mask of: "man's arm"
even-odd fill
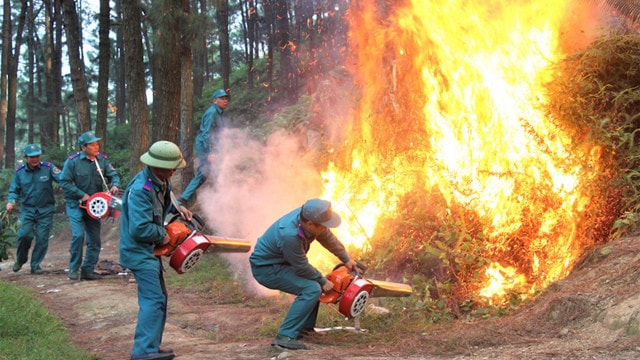
[[[59,184],[63,189],[65,191],[65,195],[74,195],[71,197],[78,200],[82,199],[83,195],[85,194],[84,191],[77,187],[74,180],[75,174],[75,162],[70,159],[66,160],[61,174],[59,180]]]
[[[297,275],[306,278],[317,281],[323,286],[326,282],[326,278],[314,267],[310,264],[299,238],[288,238],[283,239],[282,250],[284,260],[293,267]]]

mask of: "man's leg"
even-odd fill
[[[197,172],[193,179],[189,183],[182,193],[180,199],[185,202],[189,202],[196,191],[207,179],[207,175],[202,167],[199,167]]]
[[[79,279],[79,271],[83,256],[83,251],[85,227],[83,219],[82,209],[77,206],[72,206],[67,203],[66,210],[71,227],[72,236],[71,238],[69,252],[70,252],[69,273],[69,278],[75,279]]]
[[[28,261],[28,255],[34,235],[33,229],[35,224],[34,219],[33,212],[26,209],[23,209],[20,214],[20,221],[22,225],[18,231],[17,236],[16,261],[13,267],[13,271],[15,272],[19,271],[24,264]]]
[[[260,267],[259,270],[254,272],[254,276],[259,283],[271,289],[277,289],[297,296],[293,302],[283,322],[278,331],[278,334],[294,339],[298,337],[300,330],[305,327],[310,328],[315,327],[315,320],[319,298],[322,290],[320,284],[316,281],[300,277],[296,275],[294,270],[289,266],[273,265],[275,266]],[[310,324],[313,319],[313,325]]]
[[[101,223],[100,219],[94,219],[87,214],[83,216],[85,226],[87,247],[84,261],[81,267],[82,273],[86,275],[93,274],[93,273],[98,261],[101,248],[101,238],[100,234],[101,228]]]
[[[158,353],[166,320],[167,304],[167,297],[160,262],[158,259],[158,268],[153,270],[134,270],[133,272],[138,288],[138,303],[139,307],[138,318],[134,338],[134,343],[132,351],[132,356],[147,354]]]
[[[36,235],[35,238],[35,242],[30,263],[32,272],[40,270],[40,264],[44,259],[48,250],[50,231],[52,225],[53,213],[47,214],[38,214],[35,226]]]

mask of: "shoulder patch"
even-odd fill
[[[79,152],[75,153],[69,156],[68,159],[72,159],[77,158],[80,154],[82,152]]]
[[[20,165],[17,167],[15,169],[16,172],[26,167],[26,164],[21,164],[23,165]]]
[[[100,157],[104,159],[108,159],[107,155],[103,154],[104,153],[100,153],[99,152],[98,157]]]
[[[43,161],[42,160],[41,165],[47,167],[51,167],[52,165],[52,163],[47,161]]]
[[[51,170],[54,174],[60,174],[61,172],[61,171],[58,167],[54,166],[53,166]]]
[[[148,178],[146,182],[144,183],[143,188],[144,189],[148,191],[150,191],[153,183],[151,178]]]

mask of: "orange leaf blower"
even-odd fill
[[[187,222],[183,218],[173,217],[165,227],[170,239],[169,243],[155,247],[154,252],[155,256],[170,256],[169,264],[177,273],[182,274],[188,271],[196,265],[207,250],[211,250],[214,252],[248,252],[251,247],[251,243],[241,239],[228,238],[203,234],[204,223],[198,215],[193,214],[193,221]]]

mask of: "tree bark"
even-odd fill
[[[142,10],[139,1],[129,0],[122,1],[123,22],[124,48],[127,88],[127,96],[129,100],[129,107],[131,118],[131,154],[129,168],[131,178],[145,166],[138,159],[148,148],[150,144],[149,137],[148,114],[146,91],[145,70],[143,58],[143,53],[141,29]]]
[[[0,156],[0,163],[6,164],[8,168],[12,166],[6,161],[4,161],[4,157],[5,153],[4,148],[5,130],[7,118],[7,99],[8,60],[11,55],[12,37],[11,4],[11,0],[4,0],[3,7],[2,44],[2,53],[0,69],[0,146],[0,152],[2,156]]]
[[[78,134],[91,130],[91,120],[84,64],[82,60],[82,51],[81,30],[74,0],[62,0],[63,18],[64,26],[67,42],[67,47],[69,55],[69,61],[71,80],[73,89],[75,108],[78,126]],[[98,134],[99,137],[105,134]]]
[[[180,140],[179,145],[182,150],[184,158],[189,160],[192,156],[193,132],[193,74],[192,51],[192,45],[193,39],[189,36],[183,36],[183,40],[181,43],[181,83],[182,81],[180,100],[181,98],[180,111]],[[182,191],[186,185],[192,179],[193,171],[182,171]],[[185,15],[184,19],[190,18],[190,7],[189,0],[182,0],[182,8]],[[192,35],[193,31],[186,31],[186,23],[192,24],[183,20],[183,34],[187,33]]]
[[[102,141],[105,147],[108,142],[107,121],[109,106],[109,102],[108,98],[109,92],[109,74],[111,50],[111,45],[109,36],[110,28],[110,9],[109,0],[100,0],[99,27],[99,68],[98,79],[96,121],[96,133],[102,137]]]
[[[115,67],[115,99],[116,125],[122,125],[126,123],[127,116],[127,109],[126,105],[127,101],[126,94],[126,83],[125,72],[124,47],[122,9],[122,0],[116,0],[115,4],[117,23],[118,24],[116,34],[116,53],[117,51],[116,59],[118,66]]]
[[[179,139],[179,133],[181,81],[181,30],[180,26],[182,15],[182,9],[181,0],[161,0],[159,8],[152,9],[152,25],[154,32],[154,38],[153,59],[154,67],[152,71],[154,93],[152,119],[152,141],[163,140],[171,141],[177,144]]]
[[[48,109],[41,124],[41,134],[50,134],[46,136],[41,135],[41,146],[46,147],[60,144],[59,133],[60,122],[62,118],[63,108],[61,98],[61,86],[62,82],[61,73],[62,64],[61,60],[62,28],[62,20],[60,0],[44,0],[45,10],[45,33],[44,56],[44,62],[46,101],[45,108]],[[63,138],[67,147],[76,146],[71,141],[66,126],[63,126]]]
[[[279,75],[281,92],[283,93],[286,99],[290,101],[293,94],[293,83],[296,75],[293,71],[290,38],[288,12],[288,0],[276,0],[275,5],[276,31],[278,39],[278,43],[280,50],[280,68]]]
[[[229,32],[229,9],[228,0],[218,0],[216,3],[216,18],[218,26],[221,70],[221,76],[223,80],[223,85],[224,89],[230,89],[230,80],[231,66],[230,55]]]
[[[9,166],[14,166],[16,161],[15,142],[16,115],[17,107],[17,82],[18,66],[20,55],[20,50],[22,42],[22,34],[24,29],[26,17],[26,9],[30,6],[28,0],[21,0],[22,6],[19,17],[16,32],[16,40],[13,53],[9,56],[8,61],[7,83],[8,87],[7,92],[6,144],[6,161]]]

